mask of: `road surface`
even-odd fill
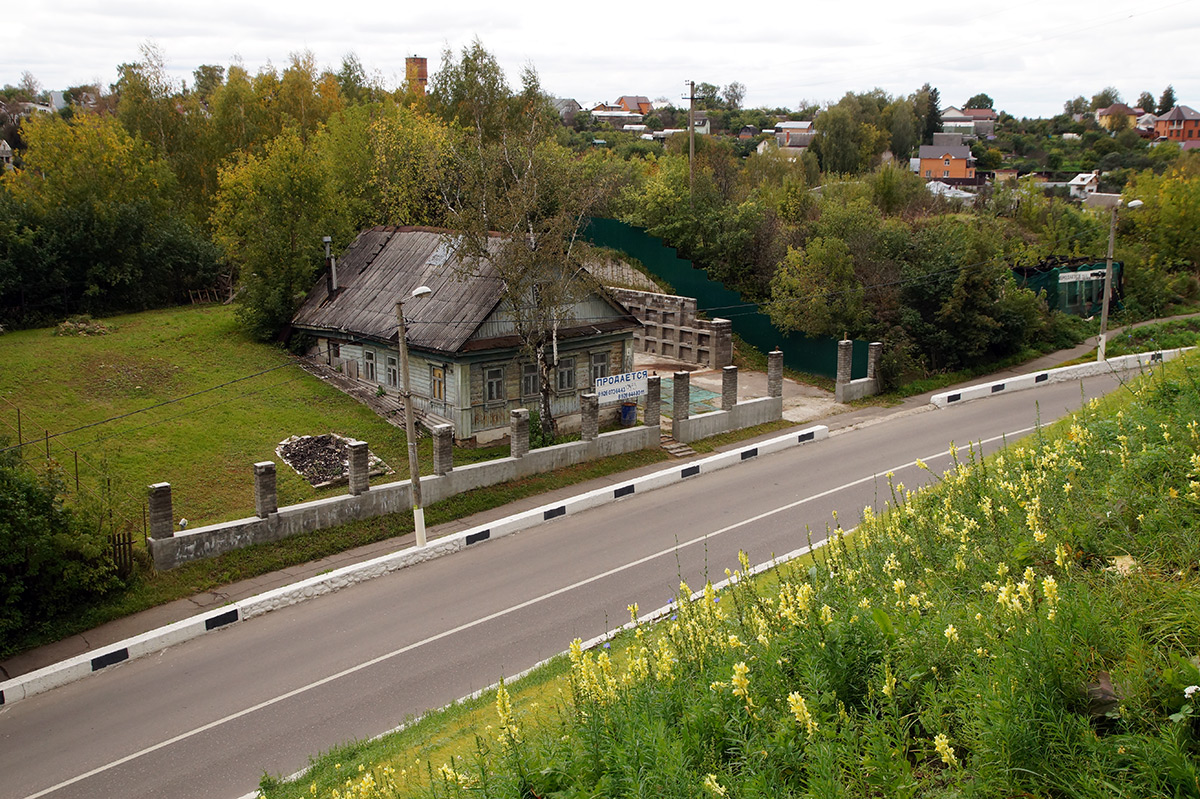
[[[617,502],[478,546],[243,623],[0,709],[0,797],[193,797],[234,799],[254,789],[263,773],[288,775],[306,766],[308,757],[347,740],[373,736],[565,650],[574,637],[589,639],[625,622],[630,602],[648,610],[664,605],[684,578],[693,588],[722,578],[742,548],[756,564],[823,538],[836,510],[847,529],[855,524],[865,504],[881,509],[888,497],[887,472],[912,488],[929,478],[913,464],[920,457],[937,473],[948,468],[947,445],[980,442],[990,451],[1118,386],[1117,379],[1107,376],[990,398],[943,410],[924,409]]]

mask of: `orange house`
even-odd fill
[[[975,160],[971,153],[970,147],[965,145],[954,146],[922,145],[919,151],[920,166],[919,173],[922,177],[932,180],[951,179],[975,179]]]
[[[1200,139],[1200,113],[1186,106],[1176,106],[1156,120],[1154,130],[1156,137],[1178,142],[1192,141]]]

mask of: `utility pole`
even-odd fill
[[[417,547],[424,547],[426,543],[426,532],[420,485],[420,472],[417,457],[417,439],[415,427],[415,412],[412,399],[407,341],[407,326],[404,318],[402,301],[396,300],[395,309],[398,327],[398,347],[401,360],[402,380],[402,392],[405,408],[405,424],[410,476],[410,490]],[[427,296],[432,293],[428,287],[420,286],[411,293],[413,298]]]
[[[688,96],[684,99],[689,99],[688,125],[689,145],[689,204],[694,206],[694,169],[695,113],[695,81],[687,81],[689,88]]]

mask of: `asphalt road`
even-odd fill
[[[437,708],[564,650],[573,637],[590,638],[627,621],[630,602],[648,610],[664,605],[684,578],[693,588],[722,578],[742,548],[756,564],[822,538],[835,510],[845,528],[854,526],[864,505],[882,507],[888,496],[886,472],[912,488],[929,478],[913,464],[920,457],[937,473],[949,467],[947,445],[982,441],[989,451],[1119,385],[1114,377],[1100,377],[987,399],[944,410],[921,410],[779,453],[553,522],[231,627],[0,709],[0,797],[240,797],[253,789],[264,772],[287,775],[305,767],[308,757],[347,740],[375,736],[428,709]]]

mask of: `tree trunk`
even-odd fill
[[[541,431],[545,439],[553,440],[557,435],[557,423],[553,416],[551,401],[554,390],[554,386],[551,381],[550,364],[546,357],[545,346],[543,345],[536,348],[536,355],[540,389],[540,406],[539,415]]]

